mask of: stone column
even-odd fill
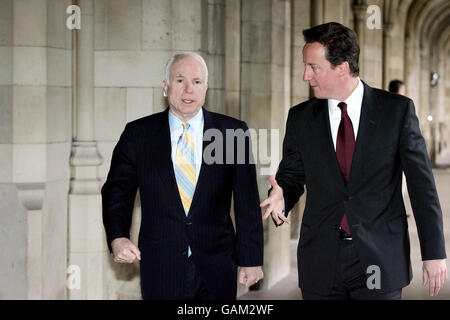
[[[392,44],[393,32],[394,25],[391,23],[384,23],[383,28],[383,72],[382,79],[383,87],[386,91],[388,88],[389,82],[393,79],[390,71],[390,67],[393,61],[390,59],[392,51]],[[402,80],[404,79],[399,79]]]
[[[404,51],[405,55],[405,76],[407,92],[408,97],[409,97],[414,101],[418,117],[421,111],[420,96],[421,95],[420,90],[421,85],[420,82],[420,53],[418,41],[415,36],[410,34],[406,36],[405,41],[405,47]]]
[[[3,251],[0,282],[0,297],[14,299],[65,299],[66,295],[65,285],[67,225],[66,218],[67,190],[68,180],[65,176],[68,154],[65,150],[68,143],[64,134],[67,128],[66,117],[67,102],[64,93],[70,85],[66,80],[67,70],[64,14],[67,1],[53,0],[10,0],[0,2],[0,173],[0,225],[5,226],[5,232],[0,233],[0,240],[3,244]]]
[[[364,0],[359,0],[353,5],[354,17],[354,31],[357,33],[360,46],[360,60],[359,58],[360,75],[363,77],[365,69],[365,49],[364,45],[365,41],[366,20],[366,14],[367,6],[364,2]]]
[[[324,0],[313,0],[315,1],[311,1],[311,12],[310,10],[311,16],[311,26],[319,25],[320,24],[324,23]]]
[[[429,114],[432,114],[433,120],[430,124],[431,135],[430,158],[432,164],[435,164],[438,156],[439,150],[439,143],[440,139],[439,130],[440,122],[441,120],[439,99],[440,93],[440,89],[444,80],[445,80],[442,76],[440,65],[440,55],[438,43],[437,39],[433,37],[428,44],[430,53],[429,61],[430,61],[429,67],[430,73],[435,72],[439,74],[440,78],[437,85],[432,87],[430,83],[429,88]]]
[[[382,49],[383,45],[383,34],[380,25],[380,29],[374,28],[369,29],[367,25],[367,20],[369,16],[366,11],[368,6],[366,1],[361,1],[353,7],[355,15],[355,30],[359,38],[360,50],[360,60],[359,64],[360,68],[360,78],[370,85],[378,88],[382,87],[382,78],[383,68],[382,61],[383,53]],[[376,5],[382,9],[382,1],[378,0],[372,0],[370,3]]]
[[[292,43],[291,54],[292,58],[291,65],[292,70],[291,81],[291,105],[293,106],[310,98],[310,88],[308,82],[303,81],[304,66],[303,61],[303,48],[305,44],[302,31],[310,27],[317,22],[311,21],[311,11],[316,12],[317,6],[321,1],[314,1],[292,0]]]
[[[241,32],[242,41],[241,54],[241,116],[248,124],[250,128],[259,129],[279,130],[279,135],[273,143],[278,144],[275,148],[279,155],[271,154],[272,159],[275,163],[274,174],[280,158],[285,121],[290,104],[291,45],[290,41],[291,29],[291,6],[289,1],[271,0],[251,0],[242,2],[241,16],[242,21]],[[269,288],[274,284],[288,274],[290,270],[290,227],[286,224],[276,229],[272,221],[269,219],[264,223],[265,249],[264,271],[265,277],[261,286],[265,289]],[[268,185],[268,175],[262,173],[261,168],[267,166],[261,164],[258,159],[262,159],[259,149],[256,155],[260,196],[263,200],[267,195]],[[272,150],[270,140],[267,150]],[[263,139],[263,135],[258,135],[259,139]]]
[[[407,14],[407,7],[402,6],[398,8],[385,8],[384,14],[389,16],[383,26],[383,78],[382,82],[384,90],[387,90],[390,81],[394,79],[400,79],[406,83],[408,81],[405,77],[405,66],[407,63],[405,60],[405,22]],[[408,94],[409,89],[406,85],[407,92]]]
[[[71,156],[72,174],[70,194],[95,194],[99,192],[100,185],[100,181],[97,176],[97,167],[102,163],[102,159],[98,151],[94,135],[94,38],[93,9],[94,5],[92,0],[80,0],[82,26],[79,32],[75,30],[77,42],[74,50],[76,65],[75,74],[76,84],[77,103],[74,107],[74,115],[76,120],[74,126],[74,139]]]
[[[205,104],[209,111],[221,113],[226,113],[225,96],[226,96],[225,89],[225,49],[226,7],[225,0],[208,0],[201,3],[203,17],[201,19],[202,28],[200,33],[202,42],[201,50],[199,53],[203,55],[208,66],[209,77],[208,78],[208,90]]]
[[[419,79],[420,83],[420,109],[417,113],[420,122],[420,126],[427,145],[427,149],[431,154],[432,140],[432,136],[431,131],[432,129],[430,121],[427,120],[427,118],[430,113],[430,73],[429,65],[430,67],[429,48],[427,47],[420,47],[420,75]]]
[[[13,74],[14,34],[14,7],[13,0],[0,2],[0,39],[0,111],[1,115],[0,120],[0,213],[0,224],[7,227],[0,234],[0,240],[3,244],[2,258],[0,262],[0,269],[2,273],[0,280],[0,298],[5,299],[27,299],[27,268],[26,264],[27,236],[26,224],[27,212],[18,199],[18,194],[13,176],[15,147],[13,138],[14,134]]]
[[[227,0],[225,10],[225,102],[226,114],[238,118],[240,117],[240,99],[239,95],[240,85],[240,54],[241,46],[240,48],[241,36],[240,32],[241,26],[241,0]]]
[[[2,258],[0,264],[0,298],[5,299],[40,299],[42,295],[41,221],[47,174],[46,159],[46,132],[47,74],[46,1],[13,1],[0,1],[0,179],[0,224],[2,228],[0,239],[2,246]]]
[[[310,88],[308,82],[303,81],[304,66],[303,63],[303,56],[302,52],[304,44],[303,31],[311,26],[311,11],[316,12],[316,10],[322,12],[323,8],[318,9],[318,6],[321,1],[312,1],[294,0],[292,3],[292,20],[291,25],[292,25],[291,66],[291,89],[290,106],[294,106],[309,99],[310,97]],[[290,215],[291,223],[291,239],[298,239],[301,221],[305,203],[306,195],[305,193],[300,199],[299,203],[295,206]]]
[[[43,205],[47,174],[47,112],[46,108],[47,100],[47,83],[48,79],[47,70],[47,6],[45,1],[28,1],[13,1],[13,36],[14,40],[13,57],[13,93],[12,97],[13,115],[13,165],[15,169],[13,173],[13,179],[16,184],[19,200],[27,212],[24,224],[26,238],[25,255],[27,270],[27,299],[41,299],[43,292],[43,270],[45,262],[42,258],[42,244],[43,240],[42,229]],[[30,165],[30,159],[35,160]],[[14,249],[19,252],[19,248]]]
[[[106,297],[105,265],[108,257],[101,215],[101,199],[100,190],[101,184],[98,175],[98,167],[103,162],[98,150],[94,135],[94,0],[81,0],[79,4],[81,11],[81,29],[76,32],[77,41],[74,45],[74,50],[76,65],[74,69],[76,82],[74,90],[77,94],[76,99],[77,103],[74,107],[74,114],[76,118],[74,130],[74,138],[70,160],[71,172],[69,199],[69,266],[76,266],[81,273],[73,276],[80,276],[80,288],[69,288],[68,295],[69,299],[102,299]]]

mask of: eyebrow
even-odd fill
[[[175,75],[175,77],[179,77],[184,78],[184,75],[180,74],[176,74],[178,75]],[[194,79],[202,80],[203,79],[199,77],[197,77],[195,78]]]
[[[182,75],[180,74],[178,74],[174,76],[176,77],[174,78],[186,78]],[[201,78],[197,78],[199,77],[192,79],[194,80],[198,80],[203,82],[204,80]]]

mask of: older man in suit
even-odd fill
[[[166,78],[163,82],[164,95],[168,98],[169,107],[166,111],[142,118],[127,124],[114,150],[108,178],[102,189],[103,217],[108,244],[116,262],[131,263],[136,259],[140,260],[142,297],[146,299],[236,299],[237,279],[249,287],[263,277],[263,235],[255,166],[250,159],[250,140],[245,141],[246,162],[205,161],[204,150],[209,145],[207,139],[203,139],[204,133],[212,129],[226,137],[226,130],[248,130],[244,122],[203,109],[207,88],[207,67],[202,57],[194,53],[182,53],[174,56],[168,61],[166,68]],[[142,208],[142,215],[138,248],[128,239],[136,190],[139,189]],[[234,200],[235,230],[230,216],[231,196]],[[230,159],[225,153],[229,151],[224,144],[217,152]]]
[[[306,44],[303,49],[303,58],[305,66],[304,81],[308,81],[315,97],[290,109],[287,121],[282,160],[275,178],[269,178],[272,185],[269,197],[260,204],[268,207],[264,215],[265,220],[271,215],[276,225],[288,221],[287,215],[307,187],[307,199],[302,221],[297,254],[299,283],[304,299],[400,299],[402,288],[410,283],[412,276],[407,218],[402,197],[402,170],[405,174],[419,237],[423,262],[423,281],[429,284],[429,295],[436,295],[447,276],[442,215],[429,160],[412,101],[406,97],[370,87],[360,80],[358,63],[359,49],[356,33],[340,24],[331,22],[308,29],[303,32]]]

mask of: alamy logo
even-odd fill
[[[369,16],[366,21],[366,25],[369,30],[378,29],[382,29],[381,11],[380,7],[376,5],[372,5],[368,6],[366,13],[370,15]]]
[[[260,166],[260,175],[271,175],[275,173],[279,162],[279,129],[255,129],[251,128],[245,131],[242,129],[226,129],[225,136],[219,129],[211,129],[205,130],[203,138],[204,141],[210,142],[203,151],[203,159],[206,164],[254,164],[258,163]],[[250,148],[245,147],[251,142],[251,153],[247,152]]]
[[[66,12],[68,14],[72,14],[67,18],[66,22],[66,25],[69,30],[77,29],[81,29],[81,10],[79,6],[75,5],[71,5],[67,7]]]
[[[376,265],[371,265],[367,267],[367,271],[365,272],[369,275],[370,273],[370,275],[367,279],[366,284],[368,289],[371,290],[376,289],[380,289],[381,287],[381,276],[380,267]]]
[[[80,290],[81,286],[81,268],[77,265],[70,265],[67,269],[66,273],[68,274],[66,285],[68,290]]]

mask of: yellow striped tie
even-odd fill
[[[185,213],[187,215],[189,211],[194,193],[196,184],[195,154],[195,145],[193,140],[188,131],[190,127],[189,123],[183,122],[182,124],[183,128],[183,132],[178,141],[175,159],[175,173],[178,189]]]

